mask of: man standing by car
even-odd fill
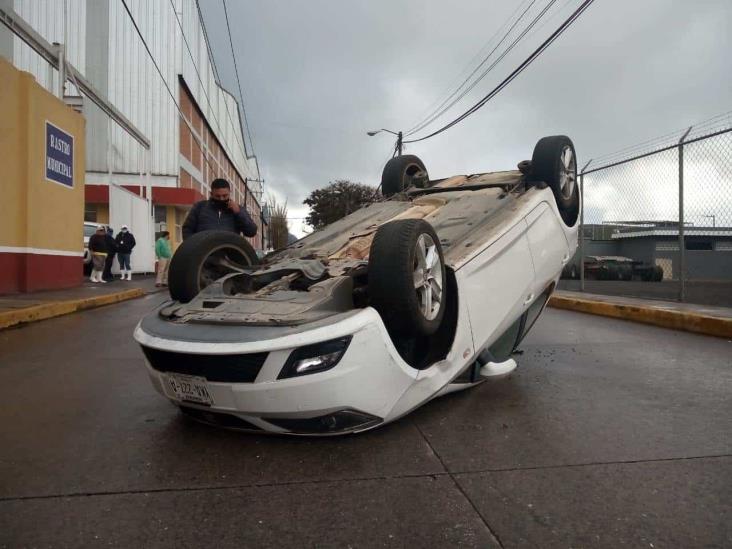
[[[117,247],[118,261],[119,261],[121,273],[120,280],[125,280],[125,274],[126,276],[126,280],[131,280],[131,271],[130,258],[132,251],[136,244],[134,236],[128,229],[127,225],[123,225],[115,240]]]
[[[255,236],[257,232],[257,226],[252,220],[245,207],[236,203],[230,196],[231,192],[229,181],[223,179],[215,179],[211,185],[210,199],[196,202],[187,216],[182,228],[182,234],[184,240],[196,233],[208,230],[217,230],[231,232],[249,237]]]
[[[105,241],[107,248],[107,256],[105,260],[105,264],[102,279],[107,282],[114,281],[111,270],[116,253],[117,247],[112,228],[108,226],[106,230]]]

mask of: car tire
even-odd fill
[[[203,231],[192,236],[184,241],[177,249],[171,260],[168,276],[169,289],[172,299],[184,303],[189,302],[204,288],[216,279],[230,272],[234,272],[236,267],[244,267],[259,264],[259,260],[254,249],[244,238],[237,234],[223,231]],[[230,266],[222,265],[221,261],[227,262]]]
[[[416,182],[422,182],[426,183],[429,179],[424,163],[415,155],[402,155],[390,159],[385,165],[382,173],[381,186],[383,196],[388,197],[403,192]],[[420,173],[425,175],[415,178]]]
[[[389,332],[409,336],[425,336],[434,334],[440,326],[446,307],[446,277],[444,259],[439,239],[432,226],[422,219],[404,219],[389,222],[379,227],[371,244],[368,268],[368,290],[371,304],[380,314]],[[419,284],[414,280],[420,276]]]
[[[572,141],[566,136],[546,136],[538,141],[533,151],[531,167],[531,180],[545,182],[552,190],[561,216],[567,226],[574,226],[578,218],[580,205],[579,188],[577,181],[576,153]]]
[[[662,281],[664,276],[664,272],[662,267],[658,265],[657,265],[652,268],[654,269],[653,270],[651,280],[656,282],[660,282]]]

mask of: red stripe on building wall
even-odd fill
[[[83,259],[79,256],[67,256],[19,253],[4,253],[0,254],[0,294],[69,288],[78,286],[82,283],[83,271]]]
[[[154,204],[189,206],[200,200],[205,198],[200,192],[195,189],[189,188],[165,187],[160,187],[152,186],[152,198]],[[85,199],[86,203],[101,204],[109,203],[109,188],[105,185],[91,185],[87,184],[85,187]],[[124,188],[136,194],[140,195],[140,186],[125,185]]]
[[[109,187],[105,185],[91,185],[87,184],[85,187],[85,203],[97,204],[100,203],[104,204],[109,202]]]

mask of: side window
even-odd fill
[[[550,286],[540,295],[518,319],[489,347],[489,351],[496,361],[504,361],[510,358],[512,352],[519,344],[535,323],[543,309],[554,287]]]
[[[518,337],[521,331],[521,327],[523,322],[523,314],[489,347],[489,351],[495,360],[501,363],[509,358],[516,345]]]
[[[542,311],[552,292],[554,286],[550,286],[532,303],[524,314],[525,320],[521,330],[521,336],[517,342],[517,346],[533,326]]]

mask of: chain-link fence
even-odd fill
[[[687,301],[702,304],[732,306],[732,113],[727,113],[695,126],[590,162],[585,166],[580,175],[583,203],[580,233],[580,248],[572,263],[565,269],[560,287],[594,293]]]

